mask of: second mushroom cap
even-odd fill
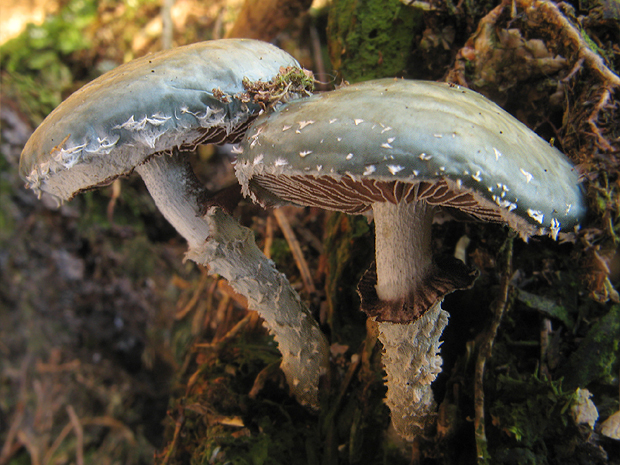
[[[458,208],[479,219],[508,223],[524,237],[548,232],[553,235],[576,226],[585,213],[585,203],[575,168],[563,154],[505,111],[478,93],[458,86],[432,82],[384,79],[357,84],[290,103],[277,112],[258,119],[247,133],[243,154],[239,156],[236,168],[238,177],[248,193],[264,203],[269,200],[253,193],[270,191],[270,202],[278,199],[302,205],[315,205],[352,213],[366,211],[380,196],[393,203],[410,192],[409,186],[422,183],[429,188],[425,199],[432,204]]]

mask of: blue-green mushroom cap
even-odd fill
[[[420,81],[384,79],[356,84],[288,103],[272,114],[262,116],[255,120],[246,134],[236,165],[236,171],[245,193],[264,205],[286,202],[302,205],[314,205],[335,210],[358,213],[368,210],[375,201],[424,200],[431,204],[458,209],[477,219],[507,223],[526,238],[533,234],[549,233],[556,238],[559,231],[574,228],[585,215],[586,206],[577,170],[563,154],[497,105],[474,91],[450,84]]]
[[[275,46],[255,40],[229,39],[203,42],[148,55],[124,64],[92,81],[71,95],[44,120],[26,143],[20,159],[20,173],[28,186],[38,192],[45,191],[62,200],[69,199],[81,191],[110,182],[120,175],[127,174],[153,154],[168,151],[176,147],[190,147],[202,142],[219,142],[233,140],[245,129],[245,125],[260,109],[259,105],[235,97],[244,91],[243,80],[267,82],[276,76],[282,68],[300,66],[295,59]]]

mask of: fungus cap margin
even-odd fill
[[[268,43],[246,39],[224,39],[198,43],[147,55],[122,65],[90,82],[67,98],[38,127],[25,145],[20,161],[20,174],[30,188],[38,192],[45,191],[62,200],[68,200],[81,191],[107,183],[119,176],[128,173],[153,154],[196,142],[210,130],[219,139],[226,138],[259,109],[258,105],[242,103],[231,96],[244,91],[242,79],[268,81],[278,74],[281,67],[299,66],[298,62],[287,53]],[[223,95],[213,95],[217,88]]]
[[[435,180],[469,194],[485,209],[495,209],[497,217],[515,229],[525,238],[533,234],[549,233],[554,236],[577,225],[585,213],[585,202],[576,169],[563,154],[501,108],[478,93],[462,87],[436,82],[384,79],[357,84],[289,103],[272,114],[259,117],[247,132],[236,165],[236,171],[245,193],[264,203],[270,186],[266,180],[268,176],[305,177],[305,190],[313,179],[345,180],[349,184],[363,182],[392,186],[396,183],[413,184]],[[311,193],[302,191],[298,198],[279,198],[286,201],[310,206]],[[271,192],[271,202],[279,196]],[[334,202],[331,209],[340,210]]]

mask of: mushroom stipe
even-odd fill
[[[20,173],[29,187],[40,194],[44,192],[61,201],[68,200],[79,193],[108,183],[135,170],[143,179],[159,210],[188,242],[188,257],[226,278],[237,292],[247,297],[250,307],[262,316],[279,346],[283,359],[281,365],[291,391],[302,404],[317,408],[319,378],[327,369],[329,353],[326,339],[309,311],[286,279],[254,244],[254,235],[221,209],[232,210],[240,191],[233,189],[212,196],[196,178],[188,159],[179,152],[203,143],[219,144],[238,141],[253,118],[276,103],[301,95],[308,95],[313,80],[290,55],[270,44],[254,40],[230,39],[199,43],[149,55],[125,64],[101,76],[74,93],[50,114],[28,140],[20,158]],[[289,82],[297,76],[301,76],[300,82]]]
[[[361,309],[370,317],[379,322],[386,322],[406,324],[417,320],[429,310],[436,303],[442,301],[444,296],[458,289],[466,289],[472,286],[479,273],[476,269],[471,268],[452,256],[445,254],[434,256],[432,265],[428,268],[421,284],[409,294],[398,299],[388,301],[380,299],[376,291],[377,279],[376,265],[374,261],[369,269],[364,273],[358,285]]]
[[[391,409],[393,425],[408,441],[432,427],[435,408],[430,384],[440,370],[439,339],[449,317],[439,306],[446,293],[471,286],[476,274],[466,266],[437,259],[431,249],[431,228],[434,214],[441,209],[459,212],[459,217],[508,224],[526,241],[531,235],[550,234],[554,239],[578,226],[586,207],[577,172],[565,156],[505,111],[474,91],[442,83],[383,79],[361,83],[286,104],[276,112],[256,118],[248,130],[235,167],[245,195],[267,207],[290,203],[353,213],[373,212],[375,227],[375,263],[360,282],[362,310],[378,322],[388,386],[386,402]]]

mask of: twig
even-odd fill
[[[202,268],[200,268],[202,274],[199,283],[194,292],[189,302],[179,311],[174,316],[175,320],[180,320],[184,318],[194,307],[198,301],[204,290],[206,286],[209,279],[208,273]]]
[[[248,312],[245,317],[233,326],[227,333],[222,336],[214,338],[212,342],[208,343],[198,343],[194,344],[193,348],[206,349],[218,349],[222,347],[227,343],[233,339],[244,329],[253,318],[253,314],[256,312]]]
[[[280,364],[279,360],[268,365],[259,372],[255,379],[252,387],[247,396],[251,399],[255,399],[273,374],[279,372],[280,368]]]
[[[43,465],[47,465],[51,463],[51,460],[57,450],[73,428],[72,420],[61,430],[61,431],[51,445],[44,455],[42,462]]]
[[[265,241],[263,251],[265,255],[268,259],[271,259],[271,250],[273,242],[273,234],[274,230],[273,223],[273,217],[270,215],[268,215],[266,220]]]
[[[36,371],[41,374],[46,373],[51,373],[72,372],[77,370],[81,365],[80,359],[75,359],[75,360],[68,362],[60,364],[61,363],[44,363],[39,360],[37,360],[35,367]]]
[[[87,426],[91,425],[102,426],[118,430],[122,432],[122,434],[132,447],[136,445],[136,440],[135,436],[133,432],[127,425],[120,421],[112,417],[108,416],[100,416],[98,417],[92,417],[82,418],[81,422],[83,426]]]
[[[32,431],[24,429],[20,429],[17,433],[17,438],[26,449],[28,452],[30,461],[30,465],[41,465],[40,456],[40,451],[33,436]]]
[[[309,28],[311,41],[311,45],[313,60],[317,71],[316,75],[320,77],[317,83],[319,90],[325,91],[329,90],[328,87],[327,82],[321,82],[326,78],[326,74],[325,67],[322,54],[322,50],[320,38],[316,26],[312,23]]]
[[[301,247],[291,226],[282,209],[282,208],[273,210],[273,213],[288,243],[300,273],[305,288],[308,293],[312,294],[316,292],[316,289],[309,268],[302,252]]]
[[[17,444],[15,441],[23,419],[24,417],[24,407],[23,403],[19,403],[14,413],[12,421],[0,454],[0,465],[6,465],[15,452],[21,448],[21,444]]]
[[[84,465],[84,453],[83,428],[77,415],[75,411],[71,405],[68,405],[66,409],[68,414],[70,418],[71,423],[76,435],[77,442],[76,447],[76,465]]]
[[[8,431],[2,448],[0,451],[0,465],[4,465],[7,464],[15,452],[21,448],[21,444],[16,443],[16,439],[21,428],[22,422],[24,417],[26,391],[26,384],[28,375],[28,371],[32,360],[32,355],[27,355],[22,362],[19,372],[19,382],[20,396]]]
[[[248,301],[246,297],[240,294],[232,288],[228,282],[224,279],[217,280],[217,287],[218,291],[227,296],[235,302],[241,307],[249,310]]]
[[[532,16],[541,15],[541,20],[554,26],[563,39],[576,49],[577,60],[569,74],[563,81],[570,79],[583,65],[597,75],[602,82],[602,90],[600,98],[587,121],[592,133],[596,137],[601,149],[608,151],[614,151],[614,149],[601,133],[596,124],[596,119],[610,101],[612,88],[620,88],[620,77],[611,70],[600,55],[593,50],[583,36],[581,32],[561,11],[556,4],[546,0],[520,0],[519,5],[527,14]]]
[[[231,299],[228,295],[223,295],[219,302],[215,312],[216,329],[214,335],[214,341],[224,336],[228,329],[228,321],[229,309],[231,305]]]
[[[558,29],[559,33],[564,35],[566,39],[574,45],[577,49],[579,59],[583,58],[587,67],[591,69],[598,74],[604,81],[616,86],[620,86],[620,77],[611,71],[604,62],[601,56],[592,50],[573,23],[568,20],[562,13],[557,5],[547,0],[519,0],[519,5],[523,10],[530,9],[525,14],[536,13],[541,13],[545,21],[555,25]]]
[[[594,109],[590,115],[587,121],[592,133],[600,144],[600,148],[607,151],[614,151],[614,149],[605,138],[602,134],[597,125],[596,120],[598,116],[603,110],[606,105],[608,105],[611,97],[609,88],[603,88],[599,101],[595,104]]]
[[[553,332],[552,323],[549,318],[544,318],[542,322],[540,334],[540,371],[544,376],[549,377],[549,369],[548,365],[549,357],[549,348],[551,343],[550,336]]]
[[[107,219],[110,224],[114,224],[114,211],[117,200],[121,194],[121,180],[117,178],[112,182],[111,188],[112,194],[108,203],[106,211],[107,213]]]
[[[122,431],[123,435],[130,445],[131,446],[135,446],[136,442],[135,436],[129,427],[118,420],[114,418],[106,416],[100,417],[84,418],[81,422],[82,427],[85,425],[91,425],[102,426]],[[43,465],[47,465],[51,463],[51,460],[57,450],[74,427],[74,421],[72,417],[68,423],[61,431],[45,454],[42,463]],[[70,406],[66,408],[69,410]]]
[[[510,286],[510,280],[512,273],[512,258],[514,237],[510,236],[506,241],[503,247],[503,260],[504,268],[501,276],[499,297],[496,301],[493,313],[493,318],[488,329],[481,339],[475,366],[474,391],[474,402],[475,416],[474,420],[476,447],[477,451],[477,463],[480,465],[485,464],[489,464],[489,458],[485,426],[484,391],[484,374],[486,361],[491,357],[494,342],[503,316],[508,306],[508,298]]]
[[[210,310],[212,307],[212,302],[213,300],[212,295],[208,294],[206,299],[202,299],[197,305],[190,324],[190,333],[193,338],[198,338],[202,335],[205,328],[209,327],[211,320]],[[209,288],[214,289],[213,285]]]
[[[181,429],[184,423],[185,418],[182,409],[179,409],[179,416],[176,420],[175,425],[175,429],[172,440],[169,445],[167,451],[163,460],[160,465],[167,465],[174,452],[176,448],[177,442],[180,435]]]
[[[561,82],[566,83],[568,83],[579,71],[582,67],[585,61],[585,57],[580,57],[574,65],[571,70],[565,77],[561,79]]]

